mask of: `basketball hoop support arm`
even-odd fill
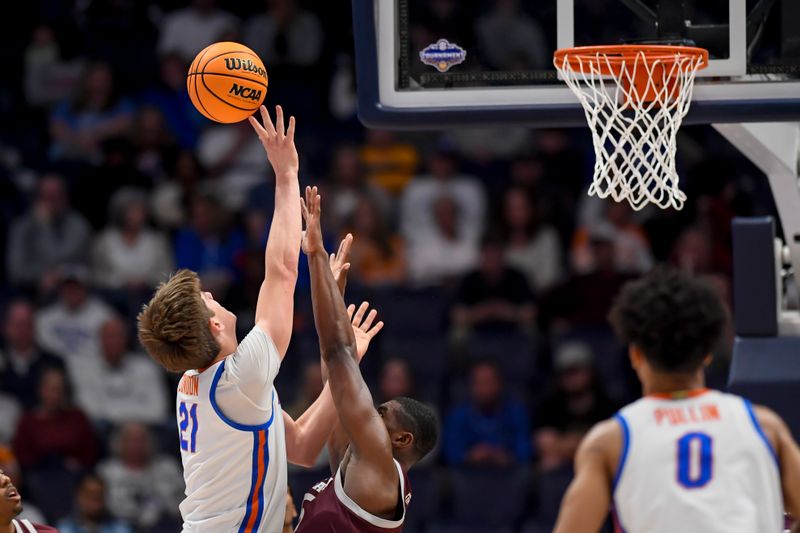
[[[800,123],[747,123],[713,124],[715,129],[766,174],[770,184],[789,254],[789,259],[796,277],[796,283],[800,281],[800,240],[800,181],[798,156],[800,156]],[[779,269],[783,261],[778,262]]]

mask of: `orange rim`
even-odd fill
[[[661,63],[666,66],[677,62],[683,58],[690,57],[696,59],[686,64],[693,68],[702,69],[708,66],[708,51],[697,47],[666,45],[605,45],[601,46],[585,46],[559,49],[554,54],[554,60],[557,68],[563,68],[565,62],[572,71],[588,73],[597,71],[598,65],[602,74],[619,74],[629,61],[643,58],[647,64]],[[597,62],[598,57],[602,57],[602,61]]]

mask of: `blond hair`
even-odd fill
[[[209,366],[220,352],[220,346],[210,331],[208,321],[214,315],[201,298],[200,281],[196,273],[185,269],[178,271],[158,287],[150,302],[144,306],[138,317],[138,338],[150,356],[167,370],[178,373]]]

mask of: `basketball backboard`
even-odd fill
[[[686,42],[710,50],[710,66],[699,74],[687,123],[771,121],[800,121],[800,23],[800,1],[791,0],[357,0],[353,2],[360,117],[365,124],[378,127],[419,128],[516,123],[534,126],[585,125],[582,108],[557,75],[551,61],[554,50],[572,46],[651,42]]]

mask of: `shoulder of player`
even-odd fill
[[[761,405],[753,405],[753,411],[758,422],[765,435],[776,450],[787,432],[788,428],[783,420],[779,415],[769,408]]]
[[[582,462],[601,462],[610,478],[616,469],[623,449],[624,439],[622,427],[616,419],[612,418],[596,424],[583,439],[578,449],[576,457],[576,465]]]
[[[393,459],[391,463],[383,461],[368,460],[351,450],[350,457],[346,465],[346,470],[344,478],[344,486],[346,494],[367,511],[379,514],[384,510],[397,504],[397,488],[399,481],[399,473]]]

